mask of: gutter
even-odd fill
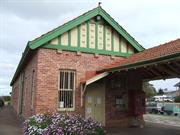
[[[157,58],[146,60],[136,62],[132,63],[126,64],[119,66],[106,69],[104,69],[97,71],[97,73],[108,72],[113,72],[117,71],[128,70],[134,68],[136,68],[144,66],[148,66],[154,64],[160,63],[161,62],[165,62],[173,60],[180,59],[180,52],[172,54],[169,55],[163,56]]]
[[[23,54],[19,63],[17,67],[14,75],[11,81],[10,85],[11,87],[19,75],[19,73],[20,73],[24,63],[31,51],[31,49],[29,47],[29,42],[28,42]]]

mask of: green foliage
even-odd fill
[[[105,130],[102,128],[97,128],[96,130],[96,134],[99,135],[105,135]]]
[[[3,107],[4,106],[4,102],[1,98],[0,100],[0,107]]]
[[[34,115],[24,122],[23,130],[23,134],[26,135],[105,135],[105,131],[100,123],[94,121],[90,118],[88,119],[84,119],[82,116],[78,115],[60,114],[56,113],[51,115],[45,114]]]
[[[176,96],[174,102],[179,103],[180,103],[180,96]]]
[[[11,99],[11,97],[9,96],[3,96],[4,101],[10,101]]]
[[[159,95],[163,95],[164,94],[164,90],[160,88],[161,89],[159,89],[157,94]]]
[[[143,85],[143,91],[146,93],[146,97],[149,98],[155,96],[157,94],[156,91],[156,90],[153,85],[148,82],[144,82]]]

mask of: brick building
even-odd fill
[[[17,114],[25,118],[27,118],[35,114],[47,112],[72,113],[78,113],[86,117],[91,117],[108,127],[113,126],[126,126],[133,118],[138,117],[142,119],[142,115],[145,110],[145,96],[142,90],[142,84],[144,80],[148,80],[177,77],[180,72],[179,67],[180,39],[176,40],[157,47],[146,50],[129,34],[107,13],[99,6],[45,34],[33,40],[28,42],[22,57],[11,82],[12,90],[12,97],[13,107]],[[167,65],[171,62],[171,66]],[[161,67],[164,69],[162,73]]]

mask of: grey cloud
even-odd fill
[[[71,2],[66,1],[52,0],[53,1],[47,0],[43,0],[45,1],[39,0],[31,0],[27,1],[17,0],[15,1],[7,0],[1,2],[1,6],[0,11],[4,13],[15,14],[21,18],[29,20],[29,19],[42,20],[49,20],[58,18],[62,15],[79,11],[82,9],[85,9],[94,3],[91,2],[85,1],[69,1]]]
[[[59,26],[64,23],[97,6],[98,0],[87,1],[87,0],[70,1],[48,0],[33,0],[29,1],[19,0],[0,0],[0,57],[4,59],[0,59],[0,87],[4,92],[0,91],[0,96],[2,93],[8,94],[11,89],[9,85],[13,75],[15,71],[28,40],[32,40],[37,37]],[[173,1],[169,0],[165,1],[161,0],[157,1],[157,0],[146,1],[142,0],[135,1],[129,0],[123,1],[115,0],[111,1],[107,0],[102,0],[102,7],[124,28],[141,44],[146,48],[150,48],[151,47],[180,37],[180,8],[179,10],[180,1],[176,0]]]

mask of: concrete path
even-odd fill
[[[143,128],[118,128],[110,129],[108,133],[106,134],[109,135],[180,135],[180,128],[178,127],[176,127],[164,125],[152,123],[146,123],[146,126]]]
[[[21,135],[22,133],[22,122],[18,119],[13,111],[12,107],[10,106],[6,106],[2,108],[0,108],[0,135]]]
[[[151,123],[146,123],[146,126],[143,128],[115,128],[109,129],[107,135],[180,135],[180,129],[179,127],[175,127],[166,125]],[[8,106],[1,109],[0,110],[0,135],[22,135],[22,122],[17,118],[15,113],[13,111],[12,107]]]
[[[166,115],[154,114],[146,114],[144,115],[144,119],[146,122],[157,123],[165,125],[174,126],[175,126],[180,128],[180,115],[178,116],[170,116]]]

